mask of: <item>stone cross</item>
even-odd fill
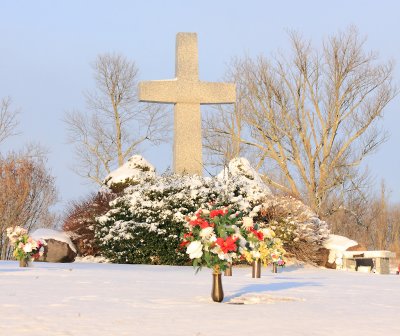
[[[139,83],[139,100],[144,102],[167,103],[175,104],[174,109],[174,133],[173,156],[173,172],[181,174],[197,174],[203,176],[201,121],[200,104],[220,104],[235,103],[236,99],[236,93],[235,84],[225,83],[203,82],[199,80],[198,73],[198,58],[197,37],[197,33],[178,33],[176,39],[176,61],[175,68],[176,78],[168,80],[148,81]]]

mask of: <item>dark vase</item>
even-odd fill
[[[252,278],[260,278],[261,276],[261,260],[259,259],[255,260],[257,261],[253,261],[252,266]]]
[[[274,262],[272,265],[272,271],[273,273],[277,273],[277,263]]]
[[[222,285],[221,273],[213,273],[212,276],[213,276],[213,280],[212,291],[211,295],[214,302],[222,302],[224,295]]]
[[[228,267],[225,269],[224,274],[226,276],[232,276],[232,264],[228,264]]]
[[[23,259],[19,260],[19,266],[22,267],[28,267],[28,262],[30,262],[26,259]]]

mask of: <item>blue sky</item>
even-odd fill
[[[140,80],[165,79],[174,77],[175,38],[176,32],[198,32],[200,79],[214,81],[222,79],[231,57],[245,55],[255,56],[262,53],[268,56],[274,51],[287,49],[287,30],[295,29],[318,44],[323,37],[354,24],[361,34],[367,36],[367,48],[378,51],[382,61],[391,59],[396,62],[395,81],[400,84],[399,1],[345,0],[327,1],[252,1],[212,0],[192,1],[176,0],[162,1],[80,0],[12,1],[2,0],[0,4],[0,97],[11,96],[15,107],[21,110],[19,130],[21,135],[9,139],[0,150],[17,149],[30,140],[39,142],[50,149],[48,165],[56,179],[62,202],[60,208],[69,200],[79,198],[94,190],[68,168],[74,163],[73,148],[66,141],[66,130],[62,119],[67,110],[84,108],[83,91],[93,89],[94,85],[90,64],[100,52],[118,52],[135,61],[140,70]],[[366,163],[377,184],[384,178],[391,193],[391,200],[400,203],[400,158],[399,154],[400,134],[399,96],[386,109],[383,124],[390,134],[390,138]],[[172,144],[159,148],[148,149],[144,156],[162,172],[172,163]]]

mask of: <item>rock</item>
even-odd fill
[[[328,264],[329,255],[330,251],[328,249],[321,247],[323,248],[318,249],[315,260],[316,260],[316,264],[319,266],[330,268],[332,267],[328,267],[329,262]]]
[[[64,263],[69,262],[73,262],[77,254],[76,248],[75,247],[66,233],[60,231],[47,229],[39,229],[31,234],[31,237],[36,240],[44,240],[48,244],[44,246],[44,255],[36,261],[52,262],[56,263],[59,262]]]
[[[70,247],[67,243],[63,242],[53,239],[45,239],[47,244],[44,248],[44,253],[42,257],[40,257],[38,261],[51,262],[57,263],[58,262],[65,263],[74,261],[77,254]]]

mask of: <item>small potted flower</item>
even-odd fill
[[[266,266],[271,260],[271,252],[274,247],[274,232],[268,228],[259,228],[259,225],[254,223],[252,217],[244,217],[241,226],[240,232],[246,243],[240,247],[240,252],[248,263],[252,264],[252,278],[261,278],[261,263]]]
[[[21,227],[17,226],[14,228],[11,227],[7,228],[7,235],[10,241],[14,248],[13,253],[14,256],[19,262],[20,267],[27,267],[29,262],[38,258],[43,255],[45,243],[39,240],[37,241],[29,237],[27,230]]]
[[[221,272],[226,270],[238,256],[238,249],[240,236],[238,228],[236,224],[238,217],[227,208],[221,209],[214,209],[210,211],[205,209],[199,209],[193,217],[187,218],[187,222],[185,226],[185,231],[182,236],[181,247],[186,247],[186,252],[198,272],[204,266],[213,269],[213,276],[212,299],[216,302],[221,302],[224,296],[221,278]]]

